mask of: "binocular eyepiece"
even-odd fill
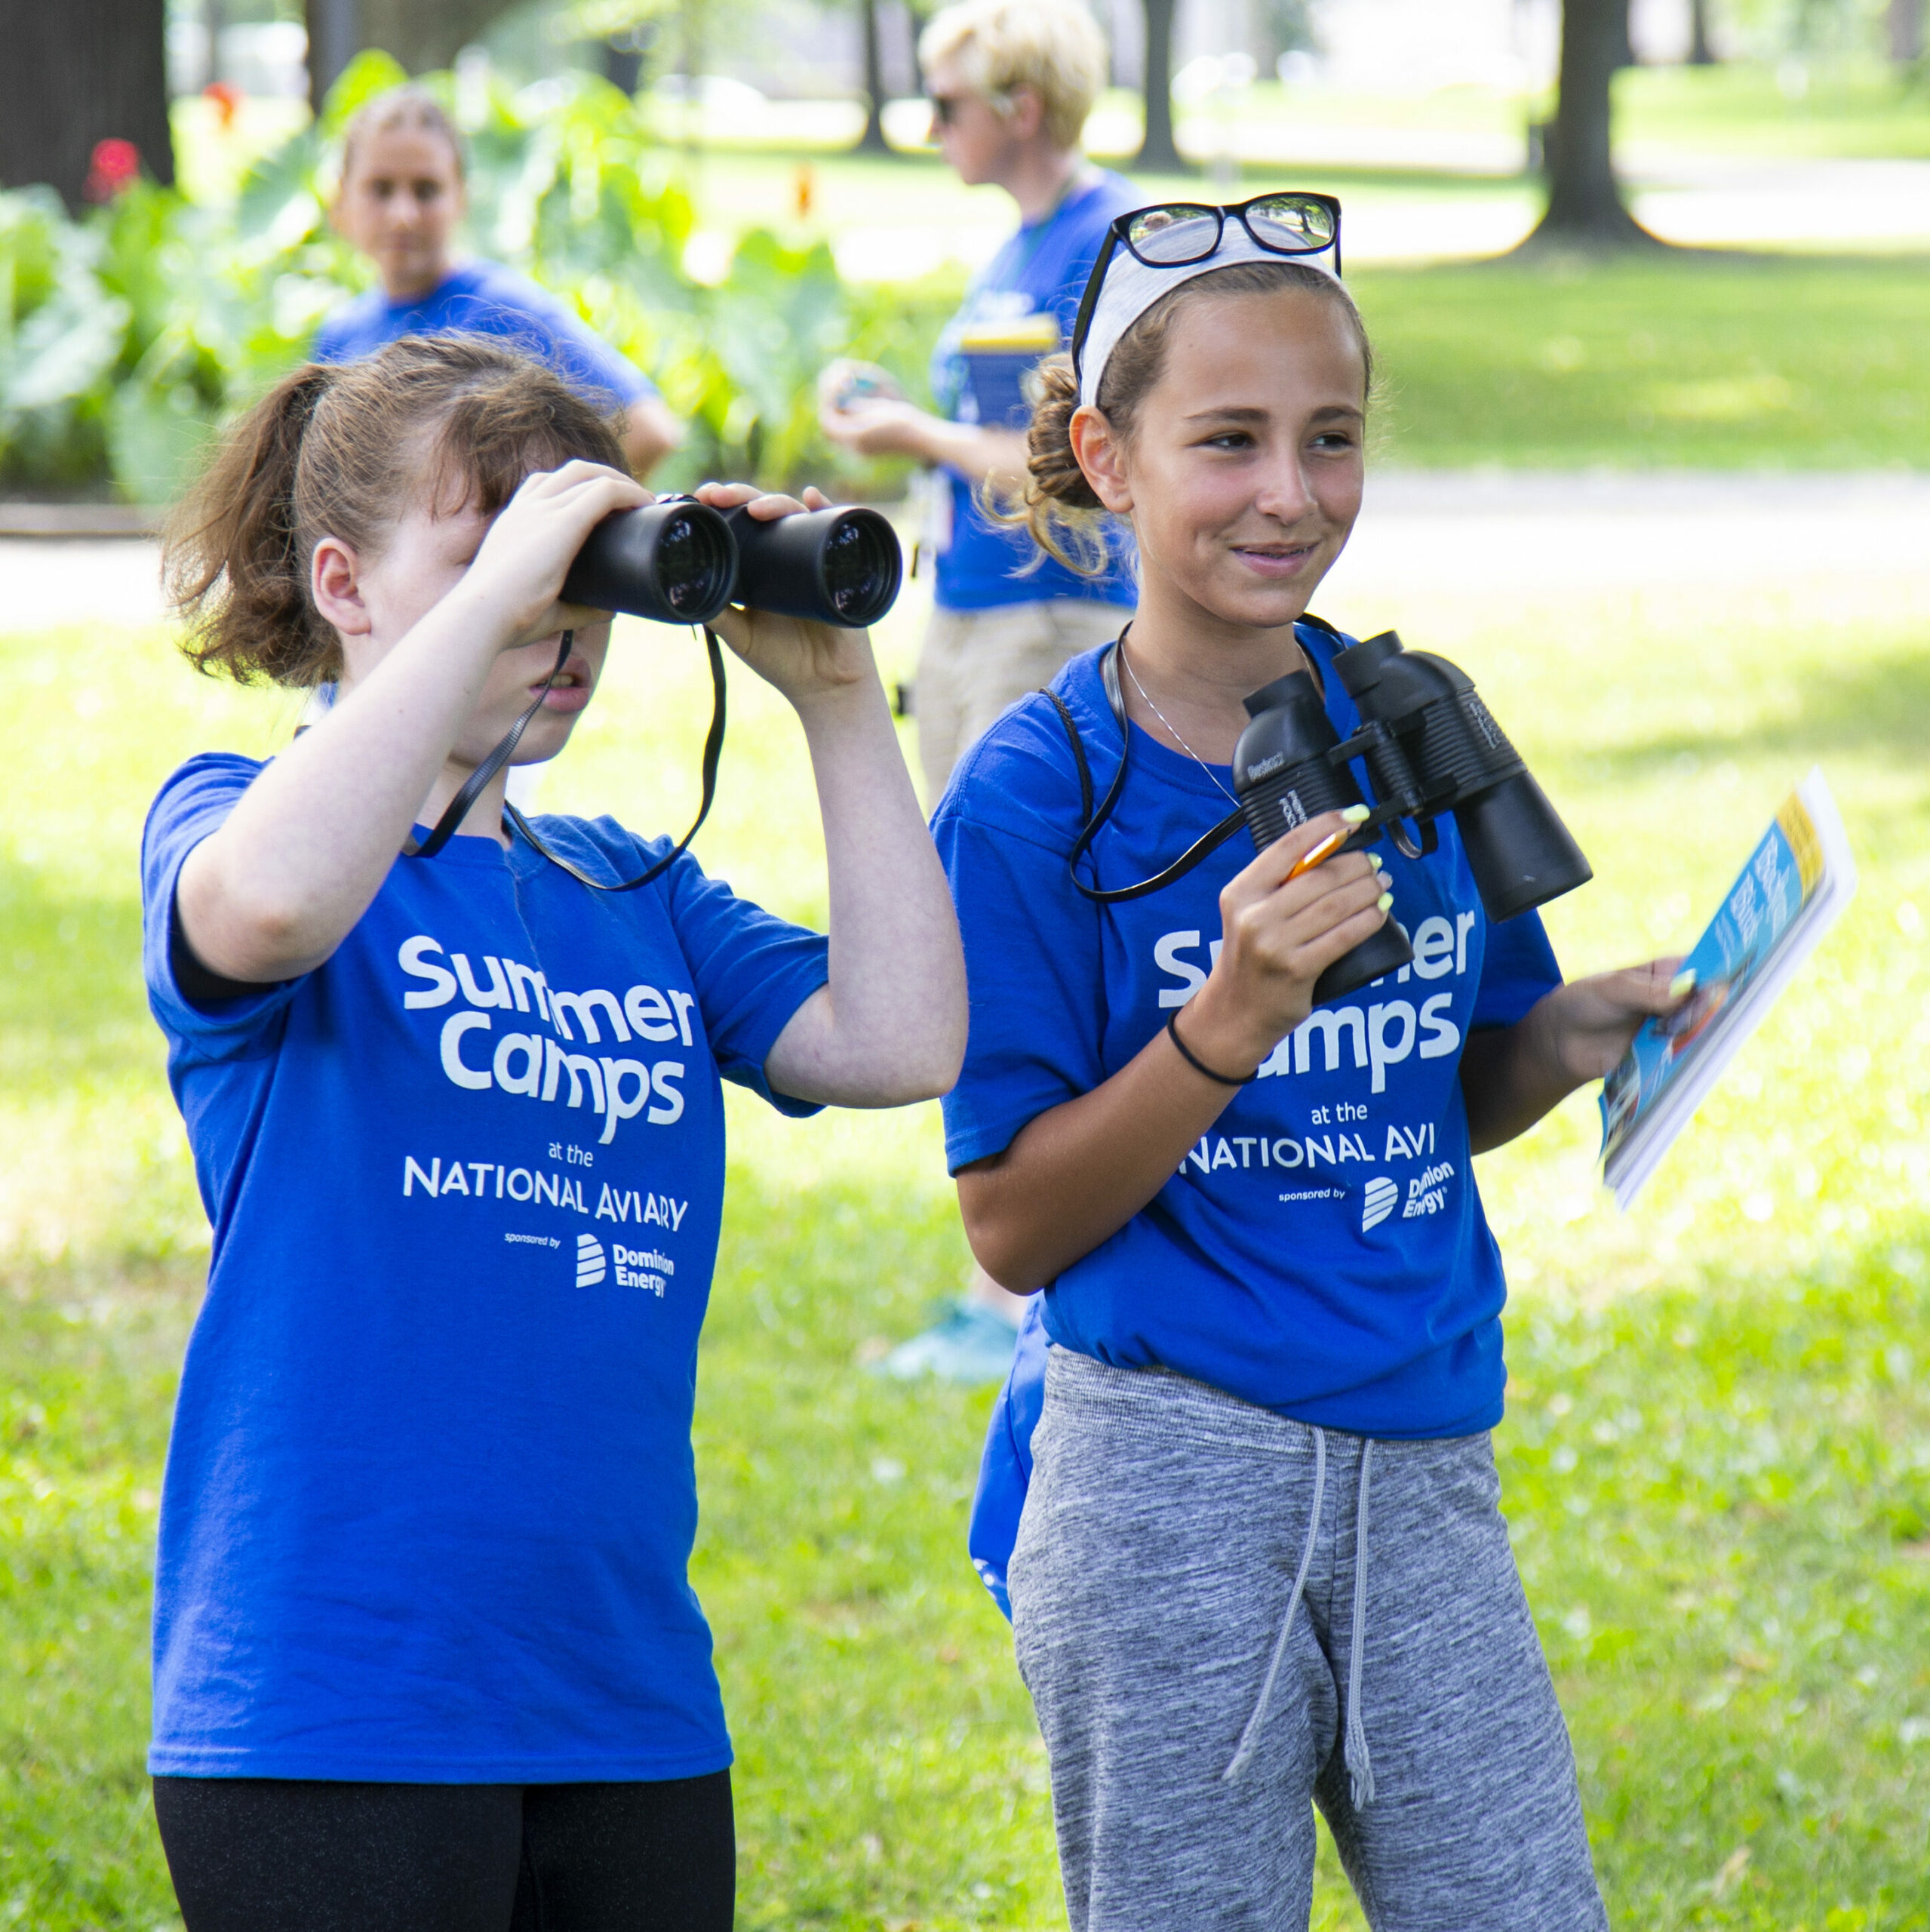
[[[669,497],[646,507],[613,514],[591,531],[564,582],[563,601],[677,624],[706,624],[730,603],[841,627],[862,628],[877,622],[895,603],[903,580],[902,556],[896,535],[886,518],[868,507],[836,507],[764,521],[751,517],[747,505],[721,511],[690,497]]]
[[[1307,672],[1295,672],[1274,681],[1243,700],[1251,720],[1237,742],[1233,766],[1235,791],[1256,849],[1262,850],[1295,827],[1318,815],[1365,803],[1317,686]],[[1338,998],[1412,961],[1408,932],[1391,916],[1374,934],[1327,967],[1316,982],[1313,995],[1317,1003]],[[1378,835],[1367,825],[1343,849],[1357,849]]]
[[[1298,672],[1273,681],[1244,700],[1251,719],[1235,750],[1234,786],[1255,847],[1263,848],[1293,827],[1322,813],[1366,802],[1352,774],[1351,760],[1363,757],[1378,801],[1347,849],[1371,844],[1384,826],[1402,852],[1415,857],[1437,847],[1437,817],[1452,810],[1488,917],[1501,922],[1575,888],[1593,876],[1586,859],[1464,672],[1437,655],[1405,651],[1397,634],[1388,631],[1338,653],[1332,668],[1360,712],[1361,730],[1340,741],[1311,677]],[[1328,968],[1315,986],[1316,1000],[1334,998],[1411,960],[1406,933],[1391,918],[1378,932]],[[1403,829],[1408,819],[1419,828],[1418,844]]]

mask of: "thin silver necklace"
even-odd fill
[[[1207,776],[1229,803],[1237,805],[1239,801],[1219,778],[1212,768],[1194,750],[1172,724],[1163,715],[1139,681],[1127,657],[1123,636],[1117,647],[1120,660],[1139,697],[1172,738]]]

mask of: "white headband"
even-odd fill
[[[1305,263],[1331,276],[1333,271],[1315,255],[1286,255],[1259,247],[1237,217],[1226,217],[1219,248],[1206,259],[1176,266],[1148,267],[1131,253],[1123,242],[1116,242],[1080,353],[1080,404],[1095,407],[1105,368],[1119,342],[1139,318],[1163,297],[1192,278],[1231,266],[1254,262],[1268,263]]]

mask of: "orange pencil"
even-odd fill
[[[1352,834],[1354,828],[1351,826],[1332,833],[1311,848],[1297,860],[1290,869],[1285,882],[1289,882],[1317,866],[1335,853]]]

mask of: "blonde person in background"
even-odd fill
[[[1029,410],[1020,385],[1024,373],[1069,340],[1080,297],[1111,221],[1141,199],[1128,182],[1086,162],[1078,140],[1108,69],[1105,41],[1083,0],[965,0],[935,15],[918,48],[938,143],[966,184],[996,183],[1016,203],[1020,226],[969,286],[962,306],[939,338],[930,369],[937,414],[914,405],[880,366],[841,360],[820,377],[820,421],[830,440],[860,456],[906,455],[930,467],[930,515],[924,546],[936,559],[935,605],[917,672],[914,710],[928,804],[936,808],[958,759],[1012,702],[1050,681],[1065,661],[1117,635],[1136,595],[1123,543],[1096,577],[1081,577],[988,514],[985,497],[1023,487]],[[992,1380],[1005,1374],[1022,1305],[976,1269],[968,1293],[944,1321],[900,1348],[887,1364],[893,1372]]]

